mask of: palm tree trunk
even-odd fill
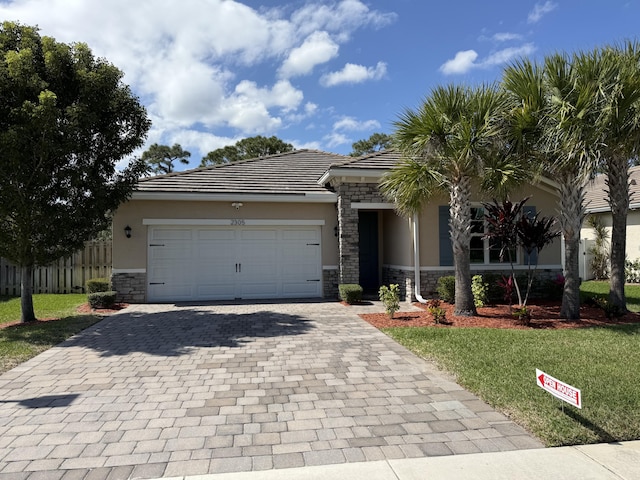
[[[21,323],[36,321],[33,304],[33,299],[32,295],[33,291],[32,287],[33,273],[33,265],[23,266],[21,268]]]
[[[579,175],[574,172],[569,172],[559,177],[560,191],[560,223],[565,245],[565,268],[564,275],[565,279],[560,316],[570,320],[576,320],[580,318],[580,302],[579,253],[580,231],[584,215],[584,183]]]
[[[625,282],[626,236],[626,224],[629,207],[628,165],[624,159],[615,158],[608,161],[607,173],[608,199],[612,215],[612,225],[610,259],[611,268],[609,301],[622,311],[626,311],[626,299],[624,290]]]
[[[455,304],[454,315],[471,316],[476,315],[476,311],[471,286],[470,259],[471,219],[471,208],[470,204],[471,188],[471,180],[469,176],[464,176],[452,184],[450,192],[450,225],[455,273]]]

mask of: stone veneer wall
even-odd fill
[[[333,186],[338,196],[339,248],[340,266],[339,283],[359,283],[359,244],[358,221],[358,210],[352,208],[352,202],[365,202],[374,203],[385,202],[378,189],[378,183],[341,183],[334,180]]]
[[[118,293],[116,299],[118,302],[129,303],[141,303],[145,302],[146,281],[146,273],[115,273],[111,275],[112,289]]]
[[[395,283],[399,285],[400,289],[401,298],[407,298],[407,302],[415,300],[413,289],[414,274],[413,270],[404,270],[383,266],[383,284]],[[438,278],[445,276],[450,276],[454,275],[454,271],[450,269],[446,270],[438,270],[420,271],[420,277],[421,285],[420,292],[423,297],[428,299],[437,296],[436,288]],[[531,299],[540,298],[544,298],[547,293],[546,288],[547,282],[556,280],[558,275],[562,275],[562,269],[542,269],[537,271],[530,297]],[[508,275],[510,271],[484,270],[472,270],[472,275],[483,274],[499,275],[504,274]],[[526,270],[520,270],[515,272],[518,277],[526,274]],[[521,288],[527,288],[521,285]]]
[[[339,296],[338,286],[339,282],[339,269],[332,269],[330,270],[323,270],[323,298],[332,299],[337,299]]]

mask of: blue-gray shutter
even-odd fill
[[[449,224],[449,205],[439,206],[439,248],[440,266],[453,266],[453,254],[450,231]]]
[[[537,258],[538,253],[535,249],[529,256],[525,250],[524,253],[524,264],[534,266],[537,264]],[[523,215],[529,216],[531,218],[535,217],[536,211],[536,206],[523,206]]]

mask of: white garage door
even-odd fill
[[[181,301],[320,297],[322,293],[322,272],[320,240],[320,227],[315,226],[275,227],[194,227],[152,226],[149,231],[148,286],[148,301]]]

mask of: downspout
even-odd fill
[[[428,302],[420,295],[420,269],[419,246],[419,223],[418,214],[414,214],[413,219],[413,236],[414,258],[414,293],[417,301],[424,304]]]

